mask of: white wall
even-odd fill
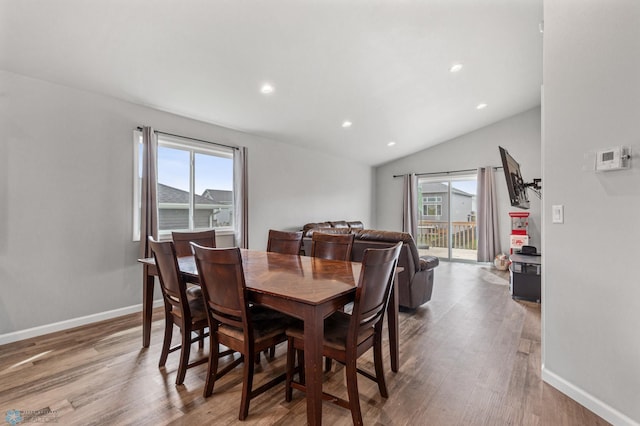
[[[425,173],[472,169],[483,166],[502,166],[498,146],[504,147],[520,164],[523,178],[528,181],[541,177],[541,137],[540,108],[535,108],[443,143],[381,166],[376,169],[376,207],[375,211],[376,225],[379,229],[402,230],[402,178],[393,178],[393,176],[409,173]],[[508,211],[524,211],[510,206],[504,173],[501,169],[496,171],[496,184],[499,202],[498,207],[501,213],[500,232],[503,252],[509,253],[511,223],[508,215]],[[540,200],[530,191],[529,198],[531,202],[529,232],[532,238],[531,243],[540,249],[541,245],[540,228]]]
[[[640,423],[640,283],[636,264],[640,258],[640,226],[638,220],[640,209],[640,4],[637,0],[585,1],[549,0],[544,3],[544,25],[543,180],[544,186],[543,263],[543,378],[616,425]],[[616,145],[633,146],[633,170],[599,173],[583,171],[585,154]],[[551,206],[564,204],[565,224],[551,224]]]
[[[130,306],[141,303],[141,266],[137,263],[138,245],[131,241],[132,215],[132,131],[139,125],[149,125],[166,132],[248,147],[249,177],[249,247],[259,249],[266,247],[267,229],[300,229],[305,222],[329,219],[358,219],[370,224],[372,199],[372,167],[301,148],[184,118],[122,101],[0,71],[0,252],[0,342],[10,333]]]

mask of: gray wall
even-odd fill
[[[372,167],[305,149],[184,118],[122,101],[0,71],[0,241],[0,335],[134,305],[141,303],[141,266],[137,264],[138,246],[132,241],[133,129],[144,124],[166,132],[248,147],[249,179],[249,247],[259,249],[266,247],[268,229],[300,229],[304,223],[328,219],[356,219],[371,223],[372,187]],[[231,240],[222,236],[223,245]]]
[[[640,423],[640,286],[637,268],[639,256],[640,227],[638,221],[640,206],[640,5],[637,0],[585,1],[549,0],[544,3],[544,23],[543,180],[544,186],[543,257],[543,345],[544,379],[617,425]],[[618,145],[632,146],[633,151],[632,170],[602,173],[584,170],[586,159],[596,151]],[[564,205],[565,224],[551,224],[552,205]]]
[[[452,192],[451,196],[452,202],[452,222],[468,222],[469,215],[472,211],[472,198],[468,196]]]
[[[402,178],[393,178],[393,176],[412,172],[416,173],[471,169],[483,166],[500,166],[501,162],[498,146],[504,146],[520,164],[524,179],[528,181],[541,176],[541,135],[540,108],[535,108],[530,110],[409,156],[377,167],[376,172],[376,224],[379,229],[402,230]],[[496,182],[501,218],[499,226],[503,252],[509,253],[509,237],[511,226],[508,211],[523,211],[510,206],[504,174],[501,169],[496,171]],[[541,248],[540,200],[530,192],[529,197],[531,202],[529,232],[532,238],[531,244]]]

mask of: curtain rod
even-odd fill
[[[459,173],[477,171],[477,167],[476,169],[468,169],[449,171],[437,172],[421,173],[417,173],[414,175],[418,176],[437,175],[446,175],[455,173]],[[504,168],[501,166],[493,166],[491,167],[495,170]],[[405,175],[393,175],[394,178],[402,177]]]
[[[239,150],[239,148],[237,147],[232,146],[214,142],[204,140],[175,134],[154,130],[154,133],[185,139],[200,142],[224,147],[229,148],[235,150]],[[139,126],[138,125],[137,130],[142,131],[143,127]]]

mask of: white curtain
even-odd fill
[[[234,216],[235,238],[235,246],[242,248],[248,248],[248,191],[247,160],[247,147],[241,147],[234,151]]]
[[[142,258],[151,257],[152,255],[148,242],[148,237],[150,236],[157,240],[158,234],[158,223],[157,188],[156,184],[157,176],[157,135],[151,127],[145,126],[142,130],[143,142],[142,165],[141,211],[140,234],[140,255]]]
[[[477,201],[478,215],[477,219],[478,233],[478,251],[477,249],[478,262],[492,262],[496,255],[500,253],[500,240],[498,232],[499,213],[497,207],[497,202],[495,182],[495,173],[493,167],[478,167],[477,182],[478,187],[477,196]]]
[[[417,211],[417,178],[414,173],[404,175],[403,180],[403,225],[402,230],[412,235],[415,240],[417,237]]]

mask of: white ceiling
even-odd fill
[[[542,0],[219,0],[211,1],[141,0],[0,0],[0,69],[103,94],[223,126],[345,156],[370,165],[378,165],[447,140],[539,105],[542,80]],[[267,97],[258,91],[264,82],[272,83],[276,91]],[[449,73],[450,65],[459,62],[465,66],[459,73]],[[343,120],[353,121],[352,128],[341,127]],[[481,111],[475,108],[481,101],[489,105]],[[390,140],[398,143],[388,148]]]

